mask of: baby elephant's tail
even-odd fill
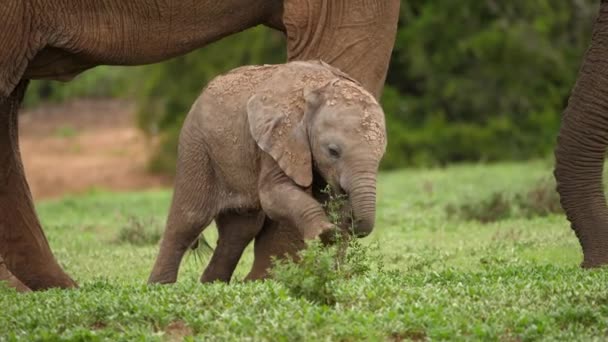
[[[202,241],[203,247],[204,247],[212,252],[214,251],[214,248],[212,247],[211,246],[206,239],[202,233],[191,245],[190,248],[192,250],[196,250],[199,246],[199,245]]]
[[[210,255],[214,253],[214,249],[208,242],[202,233],[189,247],[190,250],[188,254],[192,254],[197,261],[202,260],[202,255]],[[203,248],[198,248],[202,246],[201,243]]]

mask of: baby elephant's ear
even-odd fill
[[[269,95],[262,95],[258,94],[251,97],[247,104],[247,111],[251,135],[261,149],[270,155],[278,164],[285,174],[301,187],[309,187],[312,182],[312,158],[305,124],[302,120],[303,113],[287,111],[283,112],[278,102]]]

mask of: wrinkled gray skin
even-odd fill
[[[606,202],[605,188],[603,172],[608,141],[608,1],[602,0],[599,7],[599,11],[594,25],[589,47],[586,52],[580,68],[577,80],[573,88],[564,113],[555,151],[555,176],[562,206],[581,245],[583,254],[582,268],[594,268],[608,265],[608,209]]]
[[[174,194],[167,225],[156,262],[149,279],[150,283],[175,283],[183,254],[204,229],[215,218],[219,233],[218,247],[201,281],[229,280],[244,248],[260,231],[266,219],[296,226],[305,240],[340,231],[328,219],[318,199],[313,198],[314,184],[326,182],[348,196],[354,215],[353,233],[360,237],[368,235],[374,227],[377,170],[386,147],[384,112],[372,95],[343,73],[321,62],[292,62],[287,64],[243,67],[212,80],[192,108],[181,131]]]

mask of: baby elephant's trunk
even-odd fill
[[[358,237],[364,237],[370,234],[374,227],[375,221],[376,199],[376,177],[375,173],[369,172],[368,173],[358,174],[352,183],[353,185],[349,191],[349,195],[353,211],[354,218],[353,231],[354,235]]]

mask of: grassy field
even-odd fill
[[[353,261],[369,268],[348,277],[335,277],[323,285],[325,295],[332,299],[329,305],[294,290],[294,281],[307,278],[294,272],[278,281],[243,283],[239,281],[249,270],[252,258],[250,249],[239,266],[232,284],[200,285],[198,279],[206,262],[191,255],[185,259],[177,285],[148,287],[145,283],[155,257],[158,234],[162,229],[170,198],[168,191],[121,194],[93,192],[88,195],[37,204],[50,242],[59,260],[81,285],[79,290],[46,292],[18,295],[5,288],[0,289],[0,340],[114,340],[127,339],[150,340],[178,340],[193,335],[195,339],[230,340],[385,340],[605,340],[608,326],[608,270],[580,270],[581,252],[575,237],[562,214],[543,215],[544,199],[522,200],[545,179],[550,179],[551,163],[540,161],[522,164],[472,165],[430,170],[408,170],[381,174],[379,182],[378,217],[375,233],[361,241],[369,255]],[[216,235],[214,229],[208,229],[204,234],[213,245]],[[542,209],[527,210],[537,205]]]

